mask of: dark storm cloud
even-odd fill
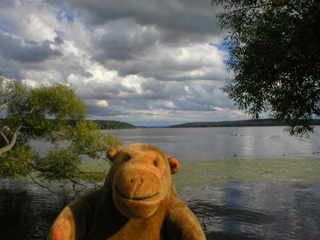
[[[142,25],[154,25],[164,29],[173,29],[188,33],[206,34],[213,31],[214,27],[210,23],[214,19],[213,8],[211,8],[211,0],[200,0],[196,1],[192,0],[138,0],[134,1],[120,0],[93,0],[89,1],[81,0],[70,0],[69,4],[74,7],[79,9],[82,14],[86,14],[89,22],[94,25],[102,25],[109,21],[128,18],[135,19],[136,22]],[[61,4],[61,1],[46,0],[50,3],[55,2]]]
[[[73,13],[85,20],[86,24],[93,26],[101,26],[107,23],[126,19],[132,21],[141,26],[155,27],[161,31],[161,41],[173,44],[179,44],[188,43],[201,40],[208,38],[213,35],[218,36],[222,36],[223,32],[216,27],[215,20],[215,12],[220,11],[218,7],[212,8],[210,0],[160,0],[137,0],[133,1],[121,0],[93,0],[89,1],[81,0],[73,0],[68,1],[69,7],[73,9]],[[59,7],[65,6],[65,1],[57,0],[47,0],[48,3],[53,4]]]
[[[14,2],[11,0],[1,0],[0,3],[0,8],[3,9],[7,8],[12,7],[14,6]]]
[[[7,78],[12,79],[16,79],[20,80],[21,78],[20,71],[18,67],[14,62],[8,61],[0,56],[0,68],[1,74]]]
[[[198,102],[193,99],[187,99],[183,100],[178,100],[174,101],[175,107],[176,105],[178,109],[186,111],[212,111],[213,113],[214,109],[212,107],[212,105],[207,104],[209,103],[203,104],[205,103]]]
[[[8,60],[13,60],[26,63],[36,63],[45,61],[62,55],[58,50],[55,50],[50,47],[50,41],[45,41],[40,44],[30,41],[23,43],[23,41],[4,34],[0,31],[0,40],[1,44],[0,49],[2,57]]]
[[[95,57],[94,58],[103,64],[107,60],[116,60],[120,61],[127,60],[131,60],[136,58],[142,54],[145,54],[148,49],[157,41],[159,37],[157,32],[152,28],[146,28],[125,20],[126,21],[120,22],[112,22],[106,26],[109,30],[103,35],[100,38],[93,41]]]
[[[63,40],[59,37],[56,37],[54,40],[55,45],[59,45],[63,44]]]
[[[148,80],[148,81],[141,84],[141,86],[144,91],[161,92],[166,88],[166,84],[165,83],[153,80]]]
[[[70,84],[72,85],[76,88],[78,93],[82,96],[84,100],[95,99],[99,100],[108,99],[106,100],[113,99],[118,98],[118,97],[121,92],[122,86],[119,84],[109,84],[105,83],[101,84],[97,83],[95,84],[93,80],[92,82],[94,83],[83,83],[81,82],[77,83],[75,82]]]
[[[140,98],[130,98],[130,101],[123,101],[121,105],[121,107],[125,107],[127,109],[137,111],[142,110],[146,110],[150,109],[149,103],[144,99]],[[116,104],[119,102],[117,101],[112,101]]]
[[[87,110],[89,117],[108,117],[119,116],[119,115],[124,116],[128,116],[131,114],[127,112],[116,108],[116,107],[109,108],[104,107],[92,106],[87,106]]]
[[[81,74],[81,75],[87,78],[93,77],[93,74],[89,72],[86,72],[86,71]]]

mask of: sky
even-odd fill
[[[180,123],[237,120],[250,118],[243,112],[239,110],[221,89],[233,75],[227,71],[224,62],[228,58],[228,53],[222,43],[227,33],[217,27],[216,15],[221,9],[211,6],[211,0],[89,0],[0,0],[0,70],[5,78],[15,79],[33,87],[43,84],[53,84],[58,82],[70,85],[76,89],[76,93],[87,105],[87,119],[114,120],[126,122],[139,126],[167,126]]]

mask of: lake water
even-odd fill
[[[127,145],[137,142],[143,142],[155,145],[161,149],[169,156],[174,156],[182,161],[204,160],[234,158],[232,157],[243,158],[320,158],[320,125],[315,128],[315,133],[311,134],[309,138],[302,138],[290,136],[288,132],[284,132],[284,127],[238,127],[216,128],[150,128],[115,130],[111,130],[105,131],[125,141],[123,145]],[[237,132],[241,136],[234,136]]]
[[[204,230],[208,240],[215,239],[320,239],[320,180],[316,180],[308,182],[295,182],[291,184],[272,182],[246,182],[242,181],[217,183],[213,182],[204,186],[192,187],[179,183],[179,196],[195,213]],[[212,159],[236,158],[302,158],[320,158],[320,128],[316,127],[316,133],[311,135],[309,139],[291,137],[283,131],[283,127],[242,127],[235,128],[152,129],[112,130],[108,132],[124,140],[125,145],[136,142],[144,142],[158,146],[168,155],[173,155],[181,161],[192,161]],[[51,225],[61,209],[71,201],[74,197],[71,191],[57,196],[34,184],[0,178],[0,240],[45,239]],[[43,145],[34,143],[36,147],[43,149]],[[238,132],[241,136],[230,136]],[[54,184],[53,189],[59,186]],[[66,189],[72,189],[71,185]],[[179,174],[183,174],[182,170]]]

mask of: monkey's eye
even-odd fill
[[[158,167],[158,163],[159,162],[155,161],[153,163],[155,167]]]
[[[124,162],[128,162],[130,160],[130,156],[128,155],[127,155],[124,160],[126,161]]]

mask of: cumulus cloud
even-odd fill
[[[212,35],[214,29],[216,34],[221,34],[214,26],[214,22],[213,21],[215,17],[214,13],[220,9],[211,8],[211,1],[178,0],[164,0],[160,1],[154,0],[137,0],[133,1],[117,0],[98,0],[84,1],[72,0],[67,2],[73,8],[79,10],[79,15],[86,19],[87,22],[93,25],[102,25],[111,21],[131,18],[141,25],[153,25],[158,26],[163,29],[168,29],[172,33],[179,31],[180,33],[206,35]],[[58,6],[64,3],[64,1],[56,0],[47,0],[48,3]]]
[[[215,13],[221,9],[211,7],[210,1],[176,0],[136,0],[132,1],[114,0],[71,1],[59,0],[5,0],[0,2],[0,70],[5,77],[15,78],[32,85],[47,84],[62,82],[74,87],[77,93],[87,103],[88,117],[94,119],[111,119],[129,122],[138,125],[166,125],[190,121],[211,121],[246,118],[242,112],[236,110],[232,103],[220,89],[225,83],[226,78],[232,77],[232,73],[227,73],[223,62],[228,53],[218,47],[225,33],[216,27]]]
[[[25,40],[15,38],[9,35],[4,34],[0,32],[0,41],[2,45],[1,50],[1,54],[3,58],[7,60],[12,60],[27,63],[37,63],[61,56],[62,55],[60,51],[56,49],[51,48],[51,43],[47,40],[43,41],[45,42],[38,43],[31,41],[23,41]]]

